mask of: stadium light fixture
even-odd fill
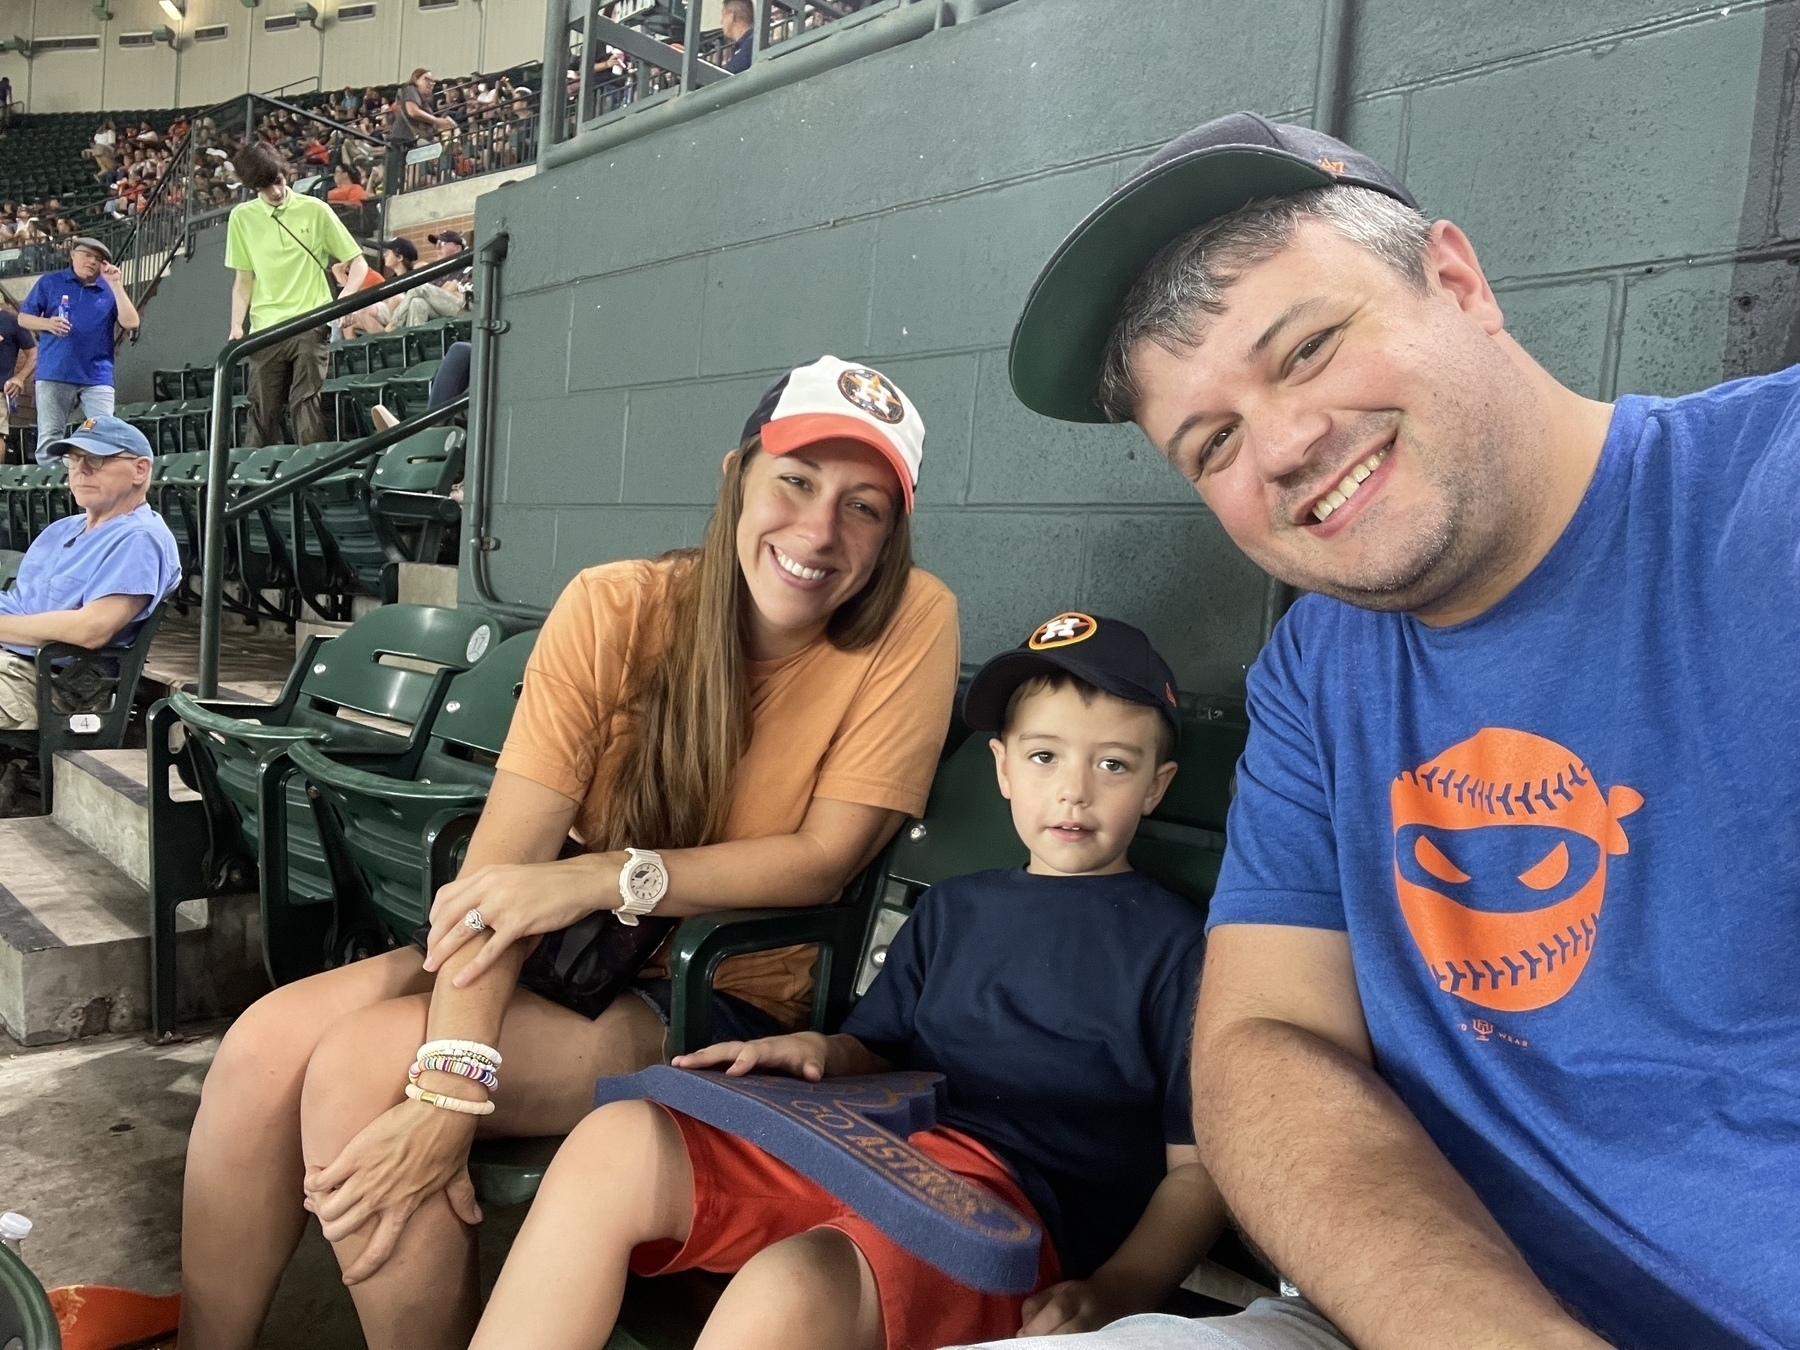
[[[182,22],[186,15],[187,0],[159,0],[161,8],[171,21],[178,23]]]
[[[10,50],[24,57],[29,60],[33,54],[31,40],[15,34],[8,43],[0,43],[0,50]]]
[[[323,32],[325,26],[316,5],[304,2],[295,4],[293,13],[296,19],[309,25],[317,31]]]
[[[168,25],[161,24],[153,26],[152,33],[154,42],[163,43],[169,46],[171,50],[179,50],[179,44],[175,30]]]
[[[95,19],[102,22],[110,22],[114,16],[110,8],[109,0],[95,0],[90,9]]]

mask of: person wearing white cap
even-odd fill
[[[955,599],[941,582],[912,566],[909,520],[925,436],[918,410],[890,378],[867,366],[827,356],[785,374],[758,405],[726,459],[715,508],[698,547],[585,569],[567,586],[546,622],[530,662],[491,793],[459,879],[437,894],[426,952],[409,947],[290,984],[263,998],[231,1027],[212,1066],[189,1146],[183,1226],[183,1350],[250,1346],[304,1225],[301,1193],[337,1252],[371,1347],[465,1346],[474,1329],[479,1292],[470,1279],[477,1209],[464,1162],[480,1115],[487,1135],[564,1134],[589,1112],[595,1078],[661,1063],[673,994],[657,951],[677,918],[714,911],[827,904],[910,815],[923,809],[951,714],[960,651]],[[814,953],[796,947],[726,960],[714,975],[711,1033],[741,1040],[804,1024],[811,1008]],[[399,1072],[427,1039],[455,1045],[420,1057],[412,1085]]]

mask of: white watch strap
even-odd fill
[[[639,917],[652,913],[667,893],[667,871],[660,854],[655,851],[628,848],[626,861],[621,870],[619,881],[621,903],[615,914],[619,922],[626,926],[637,926]],[[655,896],[647,899],[636,896],[630,891],[629,878],[633,870],[644,860],[651,861],[662,875],[663,886]]]

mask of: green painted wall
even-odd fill
[[[497,361],[492,581],[506,599],[545,607],[579,567],[695,542],[713,496],[720,459],[756,398],[781,369],[823,351],[867,359],[900,380],[930,428],[916,524],[919,558],[960,596],[967,660],[1015,643],[1036,619],[1065,606],[1112,613],[1147,627],[1191,690],[1235,692],[1258,644],[1266,583],[1133,428],[1076,428],[1034,417],[1010,396],[1004,349],[1024,291],[1053,244],[1158,142],[1206,118],[1244,106],[1289,120],[1310,120],[1323,8],[1320,1],[1020,0],[1008,8],[508,187],[481,200],[477,232],[512,231]],[[1480,248],[1518,336],[1560,377],[1583,392],[1682,391],[1792,360],[1800,192],[1783,193],[1800,0],[1699,9],[1662,0],[1539,0],[1502,6],[1468,0],[1366,0],[1356,7],[1350,138],[1404,174],[1430,213],[1458,220]]]

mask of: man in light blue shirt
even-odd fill
[[[0,593],[0,729],[34,729],[37,725],[35,649],[45,643],[62,642],[92,649],[128,644],[152,609],[180,578],[180,562],[172,533],[145,501],[152,468],[152,449],[138,429],[115,417],[101,417],[84,422],[76,432],[46,447],[69,464],[71,492],[82,512],[53,522],[33,542],[22,560],[13,589]]]

